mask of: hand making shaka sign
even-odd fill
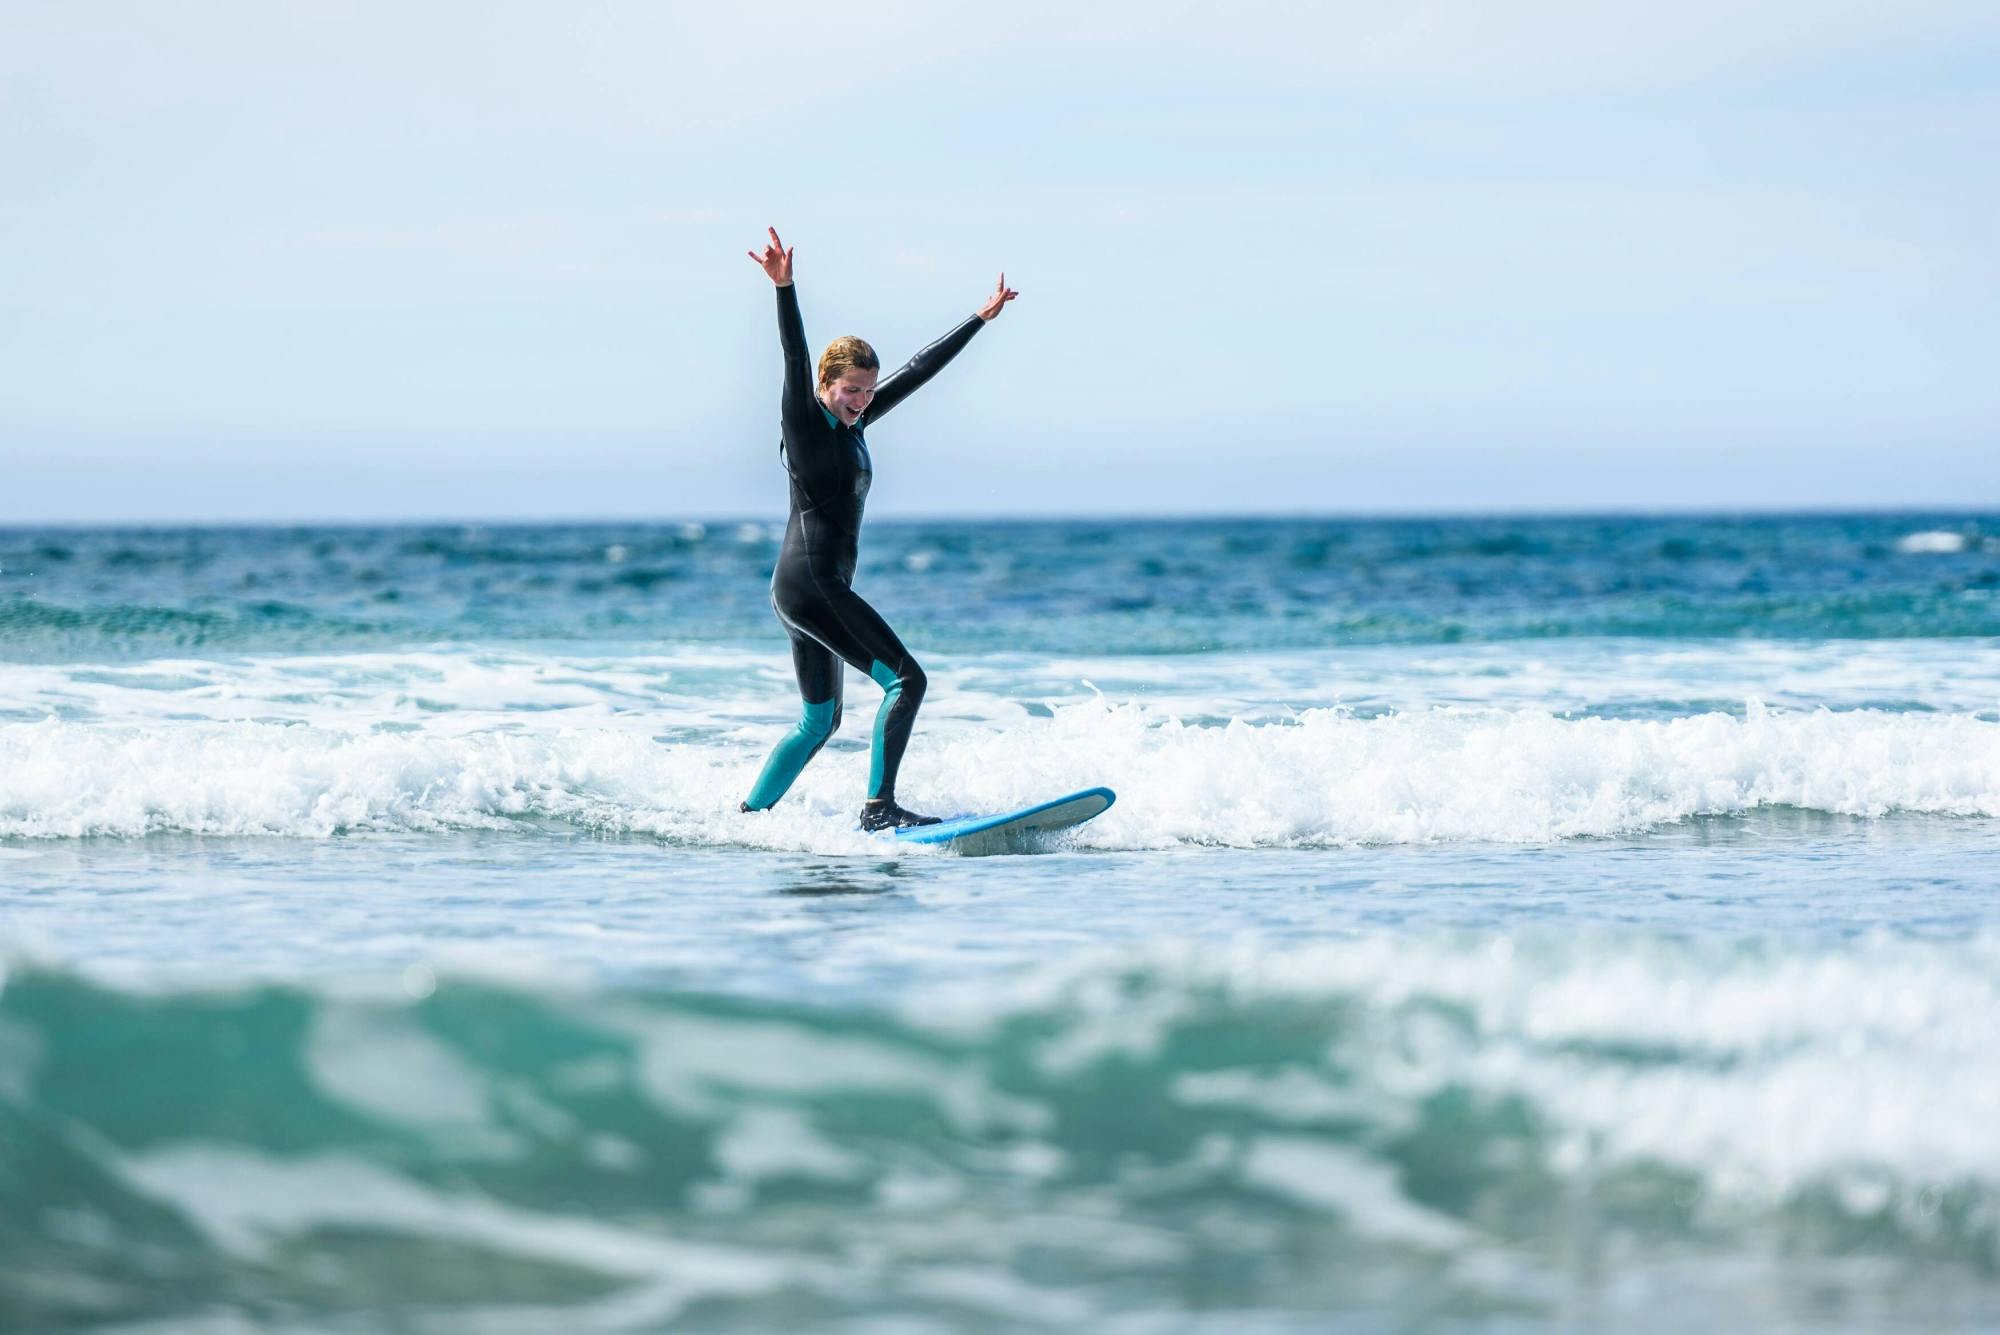
[[[792,264],[793,250],[784,248],[774,228],[767,228],[771,242],[760,252],[753,250],[746,252],[778,286],[789,286],[792,281]]]

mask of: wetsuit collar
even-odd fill
[[[829,426],[838,429],[843,425],[838,416],[816,397],[816,402],[827,419]],[[860,426],[857,420],[856,429]]]

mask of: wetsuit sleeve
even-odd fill
[[[920,351],[903,366],[880,382],[865,417],[866,422],[872,424],[928,381],[963,349],[985,323],[975,314],[945,335]]]
[[[789,284],[776,287],[780,337],[785,369],[782,410],[787,425],[812,426],[817,404],[814,392],[811,366],[795,284]]]

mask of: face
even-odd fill
[[[833,383],[821,386],[820,399],[845,425],[852,426],[866,410],[874,396],[879,372],[871,369],[848,369]]]

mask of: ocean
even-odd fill
[[[774,811],[736,809],[799,704],[766,588],[782,526],[768,522],[0,530],[0,1330],[141,1332],[950,1331],[1840,1331],[2000,1329],[2000,515],[1929,515],[870,522],[857,582],[924,663],[931,685],[899,786],[906,805],[945,814],[1004,808],[1103,783],[1119,794],[1110,812],[1031,855],[973,858],[886,843],[856,830],[876,687],[850,672],[848,723]]]

